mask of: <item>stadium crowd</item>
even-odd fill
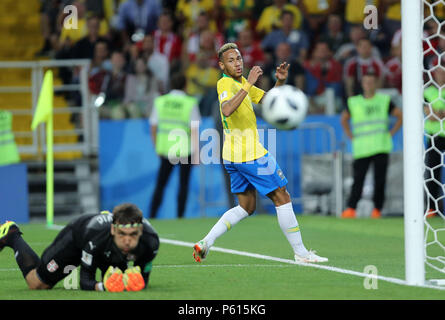
[[[91,67],[89,71],[89,87],[92,94],[106,93],[106,100],[100,116],[106,118],[149,117],[154,98],[169,91],[171,76],[182,72],[187,78],[187,93],[200,101],[201,116],[210,115],[217,97],[215,88],[217,80],[221,77],[216,52],[224,42],[237,42],[244,59],[245,75],[255,65],[261,66],[265,73],[257,85],[267,91],[275,82],[274,70],[283,60],[290,63],[288,83],[300,87],[312,100],[310,113],[323,112],[323,95],[327,88],[332,88],[335,94],[337,112],[341,112],[346,98],[359,92],[361,75],[369,71],[377,73],[380,88],[395,88],[401,93],[401,19],[400,0],[266,0],[262,1],[246,0],[41,0],[42,29],[45,42],[39,55],[49,56],[55,59],[91,59]],[[378,29],[364,29],[364,7],[370,4],[378,9]],[[445,40],[435,36],[431,41],[425,42],[426,63],[434,63],[435,47],[445,48]],[[78,17],[77,29],[69,28],[64,22],[70,14],[70,10],[63,10],[69,5],[76,6]],[[79,82],[76,70],[62,69],[59,74],[65,84]],[[439,23],[432,19],[426,22],[425,34],[438,34]],[[435,15],[441,20],[444,16],[444,5],[435,6]]]

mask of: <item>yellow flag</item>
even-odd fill
[[[51,70],[47,70],[45,74],[37,105],[31,125],[31,129],[34,130],[41,123],[47,121],[49,116],[52,112],[53,106],[53,74]]]

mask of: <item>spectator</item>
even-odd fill
[[[169,12],[174,12],[177,6],[178,0],[162,0],[162,7],[165,9],[171,11]]]
[[[140,41],[144,34],[152,33],[157,27],[157,22],[158,18],[161,13],[161,7],[158,0],[128,0],[120,4],[118,11],[118,19],[117,28],[121,33],[125,49],[129,46],[130,40],[134,42]]]
[[[187,94],[193,96],[198,100],[201,113],[204,116],[210,115],[214,102],[218,99],[216,90],[215,89],[217,81],[220,79],[221,75],[220,71],[213,66],[213,54],[206,51],[200,51],[198,54],[197,61],[189,66],[186,71],[187,84],[186,89]]]
[[[40,15],[41,19],[41,26],[42,34],[44,41],[43,48],[35,55],[41,56],[50,55],[54,55],[56,50],[58,46],[58,33],[60,32],[60,28],[58,25],[58,19],[61,3],[60,5],[60,0],[42,0],[41,3]]]
[[[217,68],[218,68],[218,58],[216,52],[216,44],[214,32],[210,30],[206,30],[201,33],[200,40],[200,49],[201,51],[205,51],[208,55],[211,62],[211,66]]]
[[[186,36],[186,42],[183,48],[183,52],[182,65],[185,70],[190,62],[196,62],[196,56],[200,49],[201,36],[204,31],[211,31],[208,13],[205,11],[201,11],[198,17],[195,25],[193,30],[191,30],[190,34]],[[214,32],[213,37],[214,47],[217,48],[221,47],[224,43],[224,39],[223,35],[219,32]]]
[[[336,14],[330,14],[327,20],[327,28],[322,34],[319,41],[327,42],[331,51],[336,52],[341,46],[347,42],[346,36],[342,30],[342,19],[340,15]]]
[[[112,70],[105,75],[103,85],[106,97],[104,104],[100,109],[100,118],[117,119],[123,119],[127,117],[127,112],[123,103],[125,92],[125,87],[127,75],[124,69],[126,62],[124,54],[118,51],[114,51],[111,56],[111,60]]]
[[[307,55],[307,51],[309,47],[309,40],[305,32],[294,28],[294,16],[291,11],[283,10],[281,16],[281,25],[280,29],[273,31],[266,36],[262,42],[262,47],[264,51],[273,54],[280,43],[285,42],[289,43],[291,47],[291,58],[290,62],[297,60],[301,63],[305,60]]]
[[[395,32],[401,28],[401,0],[382,0],[384,8],[383,10],[384,12],[383,27],[385,33],[389,39],[393,39],[392,38]]]
[[[440,26],[435,20],[429,20],[424,23],[423,42],[423,53],[425,67],[426,66],[430,65],[432,61],[437,57],[436,52],[442,53],[438,47],[439,45],[439,39],[441,38],[436,35],[440,32]],[[442,35],[443,37],[443,32]]]
[[[126,78],[124,103],[126,110],[128,110],[131,118],[135,118],[148,117],[152,111],[154,99],[159,95],[158,84],[152,73],[148,70],[146,61],[142,58],[138,58],[135,62],[135,68],[134,73],[129,74]]]
[[[56,50],[55,59],[73,59],[73,50],[75,43],[88,35],[91,30],[88,30],[87,25],[86,10],[84,1],[80,0],[73,1],[73,4],[77,10],[77,28],[70,28],[66,25],[62,28]],[[64,84],[71,84],[77,81],[76,69],[73,73],[72,68],[64,67],[59,68],[59,75]],[[106,36],[108,32],[108,27],[105,21],[101,20],[99,28],[98,35],[102,36]],[[64,94],[66,98],[71,100],[75,99],[76,94],[69,92]],[[64,12],[61,16],[59,17],[64,17]],[[71,101],[75,104],[78,104],[74,101]]]
[[[208,14],[210,22],[209,24],[212,31],[217,31],[217,26],[215,20],[215,11],[214,9],[215,5],[213,0],[179,0],[177,4],[175,14],[180,26],[184,36],[191,33],[198,18],[198,17],[203,10]]]
[[[367,38],[367,35],[365,31],[362,26],[352,26],[349,31],[349,42],[346,43],[340,46],[340,48],[335,52],[334,57],[336,60],[343,64],[347,60],[352,57],[357,55],[357,50],[358,42],[362,39]],[[378,49],[372,46],[372,56],[376,58],[380,58],[381,57],[380,53]]]
[[[339,6],[339,0],[321,0],[317,1],[311,0],[298,0],[298,6],[304,18],[305,29],[308,34],[311,34],[311,40],[316,41],[322,30],[322,28],[325,24],[329,15],[333,13],[336,13]]]
[[[280,17],[283,10],[291,11],[294,15],[294,22],[293,29],[300,29],[302,22],[303,18],[301,13],[297,6],[286,2],[288,0],[274,0],[274,4],[265,8],[262,12],[256,27],[256,31],[260,37],[262,37],[271,32],[273,29],[281,27],[280,22]]]
[[[221,75],[219,69],[212,67],[211,57],[208,52],[204,51],[199,51],[196,62],[191,64],[187,69],[185,75],[187,80],[186,91],[187,95],[194,96],[198,101],[210,90],[215,91],[216,83],[220,79]]]
[[[119,24],[119,8],[122,3],[128,1],[126,0],[103,0],[103,3],[104,17],[108,24],[111,29],[117,29]]]
[[[380,218],[385,196],[386,175],[389,159],[389,155],[392,150],[392,137],[400,128],[402,124],[402,111],[397,107],[392,104],[390,96],[376,93],[378,79],[374,73],[367,73],[362,77],[361,82],[363,89],[363,94],[348,98],[347,107],[341,114],[341,121],[345,134],[352,140],[353,164],[353,174],[354,180],[349,198],[348,197],[347,208],[342,214],[342,218],[356,218],[356,208],[361,196],[365,178],[370,165],[373,164],[374,168],[374,193],[373,197],[374,207],[371,214],[371,218]],[[388,128],[390,114],[398,119],[391,129]],[[349,121],[350,119],[352,126],[352,131]]]
[[[441,89],[445,84],[445,70],[443,66],[445,61],[442,61],[442,65],[435,69],[432,73],[434,83],[424,90],[424,99],[426,103],[424,105],[424,112],[426,117],[425,124],[425,132],[427,136],[427,142],[425,158],[426,178],[426,187],[428,192],[427,203],[427,216],[428,218],[439,214],[444,214],[443,201],[435,200],[443,197],[442,178],[443,162],[442,158],[445,151],[445,131],[443,130],[442,123],[445,116],[445,90]]]
[[[106,0],[84,0],[86,9],[87,12],[92,14],[101,18],[105,18],[105,4]]]
[[[220,30],[225,30],[225,38],[230,42],[234,42],[238,37],[239,32],[251,27],[250,19],[251,20],[253,16],[253,12],[254,0],[215,0],[217,15],[218,26]]]
[[[72,50],[72,57],[76,59],[93,59],[95,47],[98,41],[106,41],[106,38],[99,36],[100,25],[100,21],[99,17],[95,16],[91,16],[87,19],[87,23],[88,35],[76,42]]]
[[[258,21],[264,9],[269,6],[273,5],[273,1],[275,0],[265,0],[261,1],[254,1],[254,5],[252,9],[253,16],[252,21],[253,19],[254,23]]]
[[[89,88],[91,93],[95,95],[99,94],[101,91],[105,91],[105,88],[102,87],[104,78],[106,74],[112,70],[112,66],[109,57],[109,51],[107,42],[102,41],[98,41],[95,46],[94,52],[94,56],[91,62],[89,73]]]
[[[324,93],[325,89],[329,87],[334,89],[335,96],[340,98],[342,95],[342,68],[341,64],[332,58],[332,53],[327,42],[318,41],[315,46],[310,59],[304,62],[305,76],[306,81],[305,92],[310,96],[316,96]]]
[[[382,88],[384,77],[384,65],[381,59],[372,56],[372,45],[370,39],[360,39],[357,45],[357,49],[358,55],[347,60],[344,67],[344,81],[346,97],[350,97],[358,94],[362,91],[360,86],[363,74],[371,72],[376,73],[376,83],[378,88]]]
[[[168,88],[169,76],[169,72],[170,68],[168,58],[164,55],[154,50],[154,40],[152,35],[146,35],[140,45],[141,56],[147,61],[147,66],[148,68],[154,76],[158,83],[158,87],[161,94],[167,92]]]
[[[170,65],[170,69],[173,70],[180,65],[180,59],[181,55],[182,43],[181,39],[173,32],[173,23],[174,23],[172,15],[168,12],[164,11],[160,16],[158,20],[158,29],[153,32],[155,51],[165,55],[169,60]]]
[[[398,45],[391,48],[392,57],[385,63],[385,83],[384,88],[394,88],[398,89],[399,93],[402,94],[402,73],[401,50],[401,44]]]
[[[85,3],[80,0],[76,0],[73,4],[77,10],[77,28],[68,28],[64,26],[61,31],[59,42],[59,47],[67,47],[71,48],[75,43],[86,36],[88,32],[87,21],[87,17]],[[106,36],[109,30],[108,26],[105,20],[102,19],[100,22],[98,34],[101,36]]]
[[[429,59],[427,64],[425,64],[426,69],[431,69],[438,65],[439,63],[439,59],[444,55],[442,55],[445,51],[445,32],[442,32],[437,42],[437,47],[436,45],[435,51],[439,53],[440,55],[441,56],[437,56],[436,54]],[[443,59],[441,65],[444,66]]]
[[[364,10],[367,5],[372,5],[376,7],[379,13],[383,12],[383,5],[382,7],[383,1],[375,0],[346,0],[345,8],[345,12],[344,16],[346,24],[347,31],[351,26],[356,25],[354,26],[363,25],[364,20],[365,16]]]
[[[430,19],[425,22],[423,26],[424,27],[423,34],[423,57],[425,69],[426,68],[437,62],[437,57],[436,52],[442,53],[445,48],[445,43],[443,42],[444,32],[439,30],[439,25],[435,21]],[[401,46],[402,40],[402,35],[401,28],[394,33],[391,42],[391,47]],[[442,35],[437,36],[438,32]]]
[[[156,152],[160,158],[161,163],[149,211],[149,218],[156,218],[158,211],[163,199],[164,191],[172,171],[176,164],[180,169],[180,179],[177,197],[177,218],[183,218],[184,216],[189,187],[189,179],[192,166],[192,158],[194,163],[198,163],[195,157],[199,157],[199,150],[193,150],[193,142],[198,140],[200,116],[196,99],[192,97],[187,96],[184,91],[186,86],[186,78],[181,74],[175,74],[172,78],[172,88],[174,89],[167,94],[157,98],[152,112],[150,117],[151,135]],[[178,130],[184,132],[185,136],[178,137]],[[177,139],[172,140],[170,135],[176,135]],[[180,145],[178,149],[178,139]]]
[[[286,84],[291,85],[303,90],[304,86],[304,70],[301,65],[298,61],[292,61],[292,55],[291,48],[290,44],[286,42],[281,42],[276,48],[275,54],[275,58],[272,63],[267,64],[264,69],[264,76],[262,77],[262,81],[261,86],[267,90],[269,90],[276,81],[275,75],[277,67],[282,63],[286,62],[290,64],[288,72],[288,76]]]
[[[252,30],[247,28],[243,30],[238,33],[238,41],[236,42],[243,58],[245,75],[247,76],[250,70],[253,66],[257,65],[261,67],[265,64],[265,58],[264,53],[260,46],[258,42],[254,40],[253,34]]]

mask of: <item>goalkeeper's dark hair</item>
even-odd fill
[[[136,205],[129,203],[122,203],[124,204],[117,205],[113,210],[113,224],[125,224],[123,225],[129,224],[142,223],[143,215],[141,211]]]

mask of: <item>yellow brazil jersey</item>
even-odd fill
[[[269,33],[275,28],[280,28],[281,24],[281,20],[280,17],[283,10],[291,11],[294,15],[294,23],[293,27],[296,29],[300,29],[303,20],[302,15],[300,10],[297,6],[288,3],[284,5],[282,9],[280,9],[273,5],[267,7],[263,10],[259,19],[256,27],[256,31],[259,32]]]
[[[331,0],[303,0],[305,6],[309,14],[313,15],[316,14],[323,14],[327,12],[331,4]]]
[[[185,17],[184,25],[187,30],[193,27],[201,11],[205,11],[209,14],[214,8],[214,2],[211,0],[178,0],[176,8],[176,13],[177,15],[181,13]],[[213,31],[217,31],[216,22],[212,19],[210,19],[210,29]]]
[[[77,28],[73,28],[69,29],[65,28],[62,28],[60,39],[60,40],[65,41],[66,39],[70,39],[73,44],[88,35],[87,22],[88,21],[84,18],[78,20],[78,23]],[[101,20],[99,30],[99,35],[102,36],[108,35],[107,34],[109,30],[107,22],[105,20]]]
[[[256,121],[256,117],[254,112],[252,103],[258,104],[265,92],[257,87],[252,86],[248,94],[237,109],[227,118],[223,115],[220,107],[222,122],[225,136],[222,156],[224,160],[235,162],[245,162],[255,160],[265,155],[267,151],[262,145],[259,138]],[[224,102],[231,99],[242,87],[247,80],[243,77],[241,83],[226,75],[217,82],[217,89],[220,105]]]
[[[377,7],[379,3],[379,0],[347,0],[346,2],[345,13],[345,20],[348,22],[352,24],[362,24],[365,16],[364,9],[367,5],[373,5]]]
[[[401,21],[401,5],[400,1],[397,3],[393,4],[388,7],[386,14],[386,18],[389,19],[399,21]]]

